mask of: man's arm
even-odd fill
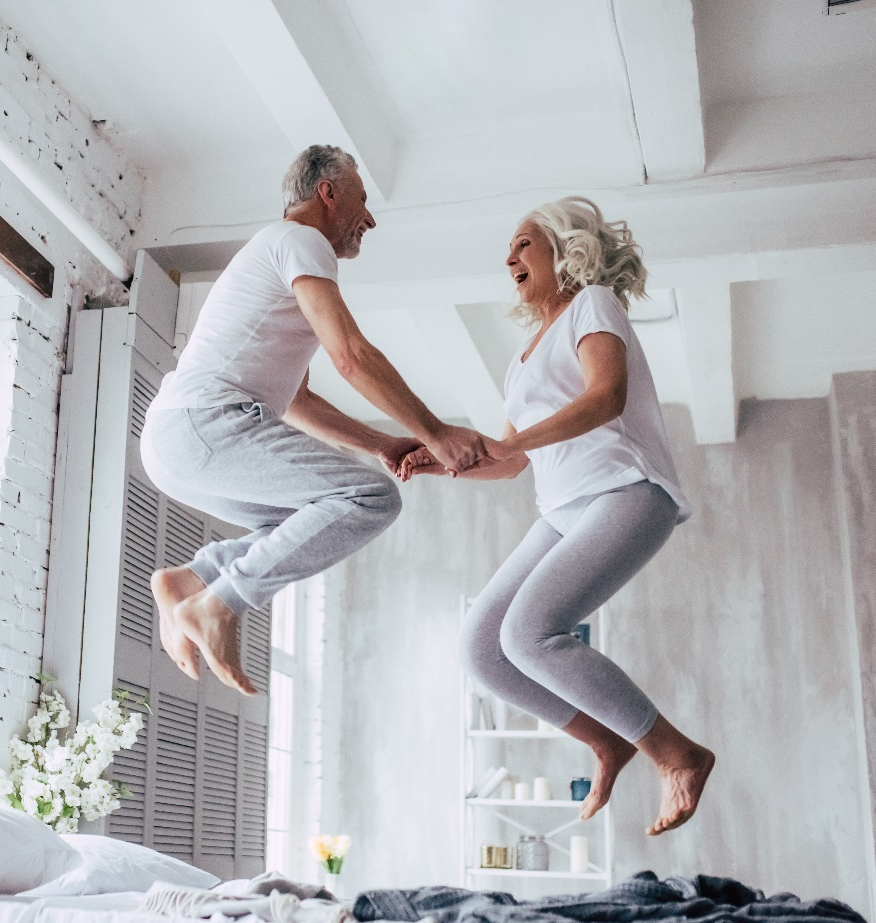
[[[363,336],[343,300],[336,284],[326,279],[304,276],[293,281],[293,290],[302,311],[339,373],[372,404],[386,413],[432,450],[437,458],[453,474],[469,467],[488,455],[482,439],[475,430],[443,424],[412,392],[386,357]]]
[[[322,441],[360,451],[377,457],[391,473],[395,473],[403,456],[421,445],[420,441],[410,437],[393,437],[348,416],[309,389],[309,370],[283,417],[285,422]]]

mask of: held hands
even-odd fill
[[[465,471],[489,467],[512,453],[499,441],[477,434],[486,452],[487,453],[466,468],[460,468],[458,472],[452,470],[447,467],[436,457],[436,453],[425,446],[421,446],[407,454],[401,461],[395,474],[404,482],[411,479],[414,475],[423,474],[444,475],[449,473],[454,476]],[[463,432],[474,433],[470,429]]]
[[[395,473],[404,483],[417,474],[426,474],[443,475],[447,474],[447,469],[435,459],[433,453],[422,445],[421,447],[407,454],[402,460]]]
[[[400,468],[407,455],[424,448],[419,440],[409,437],[388,437],[376,456],[389,473],[400,477]]]

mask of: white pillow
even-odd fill
[[[70,845],[82,862],[59,877],[27,892],[27,896],[71,896],[147,890],[156,881],[207,889],[218,883],[220,879],[177,859],[165,856],[147,847],[99,835],[69,834],[62,836],[63,843]]]
[[[35,887],[65,874],[81,862],[78,853],[65,843],[57,833],[45,824],[33,817],[8,805],[0,804],[0,894],[14,894]]]

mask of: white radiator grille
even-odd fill
[[[206,855],[234,857],[236,842],[237,784],[239,742],[238,729],[238,717],[209,707],[206,711],[205,729],[206,733],[203,773],[203,810],[201,852]]]
[[[241,852],[243,856],[261,858],[265,856],[266,836],[267,763],[267,727],[246,720],[244,730],[244,739],[242,759],[242,796],[243,822]]]
[[[158,392],[150,383],[137,372],[134,376],[130,425],[130,431],[132,435],[139,439],[145,422],[145,414],[150,404]]]
[[[109,816],[108,831],[111,836],[134,843],[143,843],[145,836],[145,818],[147,771],[147,745],[150,716],[146,707],[142,702],[148,698],[148,689],[120,679],[116,688],[129,692],[132,698],[125,700],[126,707],[133,712],[139,712],[143,718],[143,728],[138,734],[137,742],[133,748],[119,751],[113,761],[113,780],[125,784],[131,795],[121,800],[121,807]]]
[[[172,500],[167,500],[165,543],[164,555],[166,566],[176,567],[186,565],[191,562],[197,552],[203,544],[203,522],[190,512]]]
[[[250,680],[262,691],[267,691],[270,679],[271,651],[271,618],[270,603],[258,610],[252,609],[246,614],[244,621],[246,632],[245,668]]]
[[[193,857],[196,789],[197,704],[160,693],[157,706],[158,735],[155,774],[155,799],[153,841],[154,848],[163,853],[191,861]]]
[[[153,601],[149,581],[155,568],[158,521],[158,493],[133,477],[129,477],[126,505],[122,586],[120,605],[120,633],[126,637],[148,644],[152,643]]]

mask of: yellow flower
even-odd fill
[[[334,836],[330,835],[320,835],[310,839],[309,846],[311,852],[317,860],[325,864],[328,869],[333,872],[339,871],[343,859],[349,850],[352,839],[347,835]]]

